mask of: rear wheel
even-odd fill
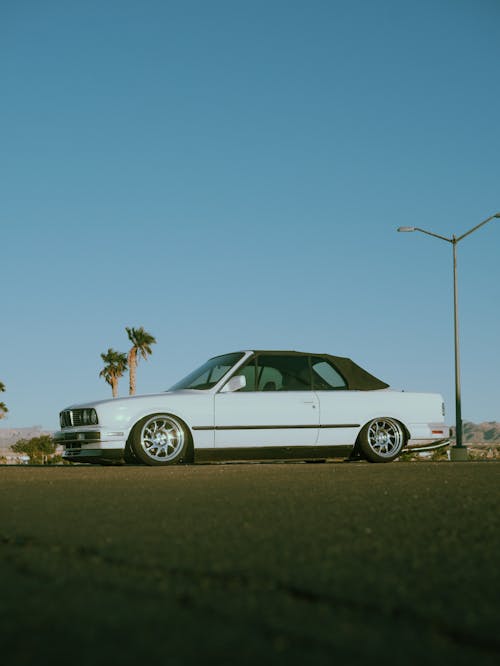
[[[369,462],[389,462],[395,459],[400,453],[405,444],[405,434],[403,428],[399,422],[391,418],[381,417],[372,420],[364,426],[359,435],[358,444],[363,455]]]
[[[178,418],[168,414],[156,414],[144,418],[135,425],[131,438],[131,448],[136,457],[145,464],[153,466],[170,465],[189,462],[192,460],[192,446],[189,432],[186,427]]]

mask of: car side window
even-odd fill
[[[256,391],[256,363],[255,358],[252,358],[247,364],[237,370],[235,374],[244,376],[246,380],[246,386],[239,390],[238,393],[245,392]]]
[[[347,389],[347,385],[341,374],[328,362],[321,358],[315,357],[311,357],[311,364],[313,383],[313,388],[316,390],[338,390]]]
[[[257,358],[257,391],[306,391],[311,390],[311,376],[308,356],[269,355],[265,354],[260,354]]]

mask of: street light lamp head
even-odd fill
[[[493,216],[496,218],[500,218],[500,213],[497,213]]]
[[[413,232],[415,231],[415,227],[402,226],[397,229],[398,232]]]

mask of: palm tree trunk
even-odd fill
[[[136,366],[137,362],[136,355],[136,349],[132,348],[129,353],[128,357],[129,373],[129,395],[135,395],[136,389]]]
[[[113,377],[111,381],[112,388],[112,392],[113,398],[116,398],[118,395],[118,379],[117,377]]]

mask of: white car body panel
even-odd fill
[[[444,424],[444,418],[442,412],[442,397],[438,394],[405,392],[384,389],[376,391],[320,391],[315,393],[319,396],[321,426],[318,445],[330,445],[343,444],[356,439],[362,427],[376,417],[391,417],[406,425],[411,440],[432,439],[432,426],[439,423]],[[329,425],[337,426],[332,428],[324,427]],[[339,427],[339,425],[347,425],[352,427]]]
[[[167,413],[176,415],[190,427],[197,424],[213,424],[213,394],[199,391],[179,391],[120,398],[70,406],[70,410],[75,409],[94,408],[98,414],[99,424],[106,424],[97,426],[78,426],[63,432],[79,431],[100,431],[102,435],[102,448],[113,449],[117,447],[124,448],[133,426],[144,417],[158,413]],[[213,431],[202,431],[196,432],[196,448],[213,447],[214,443]],[[82,448],[93,448],[93,444],[85,444]]]
[[[319,427],[319,400],[313,391],[295,391],[293,392],[252,392],[220,393],[215,395],[215,447],[299,446],[316,445]],[[273,425],[282,427],[272,429]]]
[[[190,431],[194,452],[236,449],[259,451],[272,447],[305,448],[349,447],[353,448],[364,425],[377,418],[391,418],[402,424],[409,440],[413,443],[422,440],[440,440],[449,436],[449,429],[444,424],[442,397],[438,394],[396,391],[385,388],[374,390],[293,390],[224,392],[224,387],[231,377],[238,375],[238,370],[255,352],[248,351],[212,388],[205,390],[184,389],[155,394],[105,400],[70,406],[65,411],[70,413],[85,409],[94,409],[98,418],[98,425],[65,424],[55,436],[58,441],[66,446],[65,457],[75,460],[94,451],[106,459],[107,452],[122,455],[133,428],[142,418],[158,414],[169,414],[182,420]]]

